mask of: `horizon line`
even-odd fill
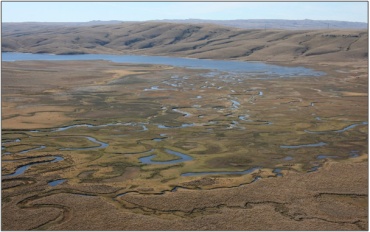
[[[247,19],[211,19],[193,18],[181,19],[175,18],[171,19],[165,18],[167,19],[161,19],[139,20],[119,20],[115,19],[107,20],[102,20],[96,19],[98,20],[82,21],[2,21],[2,23],[79,23],[100,22],[143,22],[156,21],[175,20],[182,21],[193,20],[214,21],[239,21],[258,20],[265,20],[286,21],[325,21],[340,22],[359,23],[368,24],[368,22],[354,21],[337,20],[327,19],[320,20],[314,19],[261,19],[251,19],[253,18]]]

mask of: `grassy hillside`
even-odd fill
[[[254,29],[250,30],[203,24],[181,24],[150,22],[126,22],[128,23],[85,26],[78,26],[58,24],[26,23],[3,23],[2,52],[21,52],[67,54],[93,53],[163,55],[202,58],[271,61],[296,61],[300,62],[321,61],[351,61],[366,60],[368,55],[368,37],[367,30],[267,30]]]

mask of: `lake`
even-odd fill
[[[20,53],[14,53],[4,52],[2,55],[2,61],[6,61],[10,62],[15,61],[38,60],[56,61],[67,60],[104,60],[119,63],[146,64],[155,64],[198,69],[208,69],[226,72],[247,73],[255,75],[264,75],[282,77],[305,76],[320,76],[325,74],[325,73],[302,67],[289,67],[267,64],[260,62],[247,62],[231,60],[218,60],[204,59],[184,58],[174,57],[156,56],[134,55],[118,55],[96,54],[66,55],[42,54]]]

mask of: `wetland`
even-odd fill
[[[241,61],[126,55],[122,56],[98,54],[68,55],[3,53],[2,78],[2,229],[8,230],[260,230],[366,230],[368,226],[367,216],[368,88],[367,62],[308,62],[299,64],[250,62]]]

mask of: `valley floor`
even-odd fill
[[[161,65],[135,65],[98,61],[19,61],[2,63],[2,230],[289,230],[368,230],[368,83],[367,62],[318,63],[307,66],[326,73],[317,77],[287,77],[273,78],[263,75],[234,74],[204,70],[177,68]]]

